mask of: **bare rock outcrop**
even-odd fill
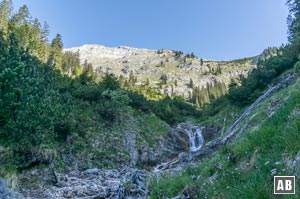
[[[26,199],[19,193],[17,193],[12,191],[7,187],[5,182],[4,180],[0,178],[0,198],[3,199]]]

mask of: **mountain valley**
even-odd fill
[[[217,61],[198,57],[193,53],[184,53],[180,51],[160,49],[154,50],[122,46],[118,47],[109,47],[93,44],[87,44],[80,47],[63,48],[62,36],[58,34],[49,42],[49,27],[32,18],[25,4],[14,13],[12,0],[2,0],[0,6],[0,199],[147,199],[248,198],[282,198],[273,194],[273,176],[296,176],[296,195],[286,195],[285,199],[299,197],[300,161],[300,78],[299,0],[287,0],[290,16],[288,26],[288,43],[279,47],[268,47],[260,55],[228,61]]]

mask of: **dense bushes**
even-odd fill
[[[186,101],[181,97],[176,97],[173,99],[167,97],[164,99],[159,101],[155,101],[151,102],[151,110],[158,116],[163,120],[170,124],[173,124],[184,121],[188,117],[196,117],[200,116],[201,112],[197,110],[191,105],[186,103]]]
[[[127,92],[130,99],[129,104],[130,106],[134,108],[145,112],[149,112],[151,109],[151,105],[150,103],[143,95],[136,92],[130,91]]]
[[[297,56],[300,50],[295,48],[291,46],[286,46],[281,49],[282,54],[275,57],[270,58],[267,60],[259,64],[258,67],[251,72],[247,79],[242,79],[242,85],[238,87],[234,87],[230,89],[228,97],[232,103],[243,106],[252,102],[255,100],[272,80],[277,77],[283,72],[288,69],[291,69],[298,60]]]
[[[99,101],[98,106],[98,110],[101,116],[107,120],[113,122],[122,111],[126,111],[126,107],[129,101],[129,99],[127,93],[123,90],[119,89],[113,90],[107,89],[101,93],[101,101]]]
[[[187,117],[199,117],[201,114],[201,112],[197,110],[193,106],[189,104],[181,97],[177,96],[173,98],[167,97],[161,100],[157,101],[149,101],[142,95],[135,92],[128,91],[128,95],[130,99],[130,103],[129,101],[130,106],[145,112],[149,112],[150,111],[154,113],[163,120],[172,125],[173,124],[184,121]]]

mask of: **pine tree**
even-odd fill
[[[162,89],[162,83],[161,80],[158,84],[160,89]]]
[[[218,75],[222,74],[221,68],[220,65],[218,65],[216,71],[216,75]]]
[[[88,63],[88,62],[86,59],[83,65],[83,71],[80,75],[79,78],[82,84],[85,85],[85,84],[93,82],[95,78],[95,74],[93,70],[93,67],[91,63]]]
[[[289,15],[287,20],[288,24],[288,39],[291,44],[296,45],[299,49],[300,43],[300,0],[287,0],[287,4],[289,9]]]
[[[14,32],[14,33],[19,40],[20,44],[25,50],[29,50],[30,48],[30,43],[33,26],[31,23],[32,22],[31,17],[29,13],[28,7],[25,5],[21,7],[20,7],[17,13],[14,14],[11,19],[9,24],[10,26],[10,31]]]
[[[125,78],[124,77],[122,74],[120,74],[118,80],[120,83],[120,85],[123,85],[124,83]]]
[[[127,87],[128,89],[129,85],[127,78],[124,82],[124,87]]]
[[[148,88],[150,86],[150,82],[149,78],[147,78],[145,86],[146,85]]]
[[[62,58],[62,71],[69,76],[74,75],[75,75],[75,71],[76,67],[80,66],[80,63],[79,52],[73,53],[75,52],[67,51],[63,53]]]
[[[160,78],[162,85],[166,85],[167,83],[168,78],[167,75],[162,75]]]
[[[60,70],[62,70],[62,56],[63,44],[62,39],[60,34],[57,34],[53,40],[52,39],[51,46],[52,47],[51,58],[54,60],[50,63],[53,63],[56,68]]]
[[[195,58],[196,57],[193,52],[192,52],[190,57],[193,58]]]
[[[2,33],[3,39],[7,39],[8,35],[9,23],[9,19],[12,13],[13,9],[13,5],[12,0],[2,0],[2,2],[0,2],[0,31],[2,31]]]
[[[45,43],[48,43],[48,38],[50,33],[49,28],[49,26],[47,22],[44,22],[43,26],[41,30],[41,41]]]
[[[160,67],[165,67],[165,65],[163,61],[160,62]]]
[[[129,84],[130,86],[134,86],[135,82],[135,78],[133,72],[134,71],[130,71],[129,78]]]
[[[199,108],[200,107],[199,98],[200,97],[197,97],[195,103],[196,107]]]
[[[192,78],[190,78],[189,85],[189,87],[193,89],[194,85]]]
[[[210,64],[207,64],[208,70],[209,68],[209,73],[212,73],[212,70]]]

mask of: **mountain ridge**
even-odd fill
[[[249,71],[256,67],[255,61],[255,57],[229,61],[222,61],[210,60],[196,57],[194,54],[185,54],[181,51],[167,50],[154,50],[142,48],[137,48],[125,46],[113,47],[107,47],[102,45],[92,44],[87,44],[77,47],[64,49],[64,52],[70,51],[74,53],[79,53],[80,63],[88,62],[92,64],[93,70],[100,74],[111,73],[120,78],[129,78],[133,74],[136,78],[136,82],[131,86],[142,86],[148,83],[151,88],[164,95],[172,96],[176,95],[191,100],[195,88],[207,88],[209,84],[213,85],[219,82],[223,84],[223,91],[217,97],[224,94],[232,81],[239,82],[241,77],[247,77]],[[192,81],[194,85],[190,85]]]

